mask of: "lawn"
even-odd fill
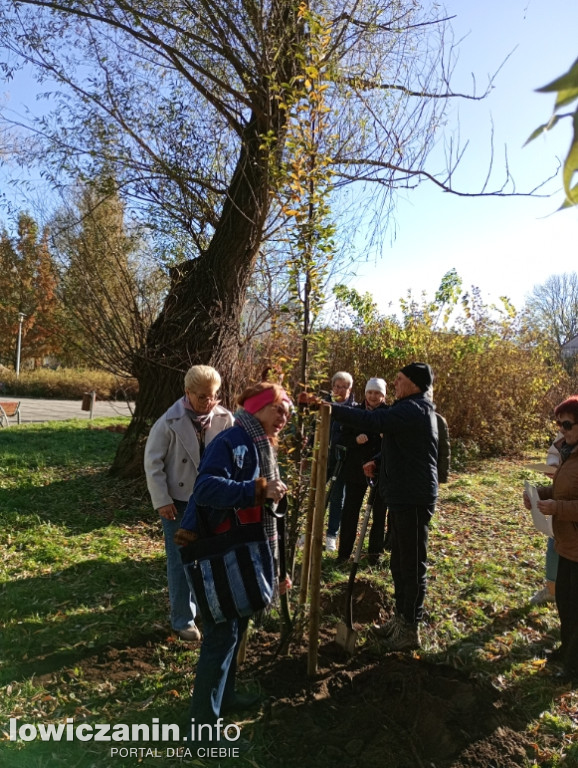
[[[322,593],[323,603],[318,675],[307,678],[306,635],[296,635],[287,655],[278,654],[277,616],[269,616],[251,635],[241,683],[260,688],[266,702],[257,715],[239,724],[254,749],[239,759],[178,757],[173,741],[84,741],[66,734],[80,725],[111,724],[120,733],[132,724],[185,724],[198,649],[172,635],[167,619],[167,597],[162,533],[142,481],[121,481],[106,474],[121,435],[109,429],[118,419],[22,426],[0,431],[0,536],[4,555],[0,570],[0,614],[2,651],[0,663],[0,766],[29,768],[206,765],[301,768],[332,765],[443,768],[578,765],[578,693],[546,667],[543,653],[559,640],[557,616],[553,605],[533,607],[527,601],[543,580],[545,537],[534,531],[520,502],[524,478],[543,480],[524,465],[544,458],[536,455],[517,460],[487,460],[453,476],[443,489],[431,531],[428,612],[423,634],[424,650],[414,654],[383,654],[366,633],[368,623],[388,613],[392,601],[386,556],[375,569],[362,560],[355,592],[354,618],[359,624],[358,646],[353,657],[343,657],[333,642],[348,572],[335,566],[334,555],[324,556]],[[32,738],[34,732],[65,724],[61,741]],[[16,718],[20,739],[10,739],[10,718]]]

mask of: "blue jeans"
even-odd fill
[[[557,578],[559,556],[555,549],[554,541],[553,537],[549,537],[547,542],[546,557],[546,568],[545,566],[546,573],[545,577],[547,581],[555,582]]]
[[[170,620],[172,628],[176,631],[186,629],[195,622],[196,607],[191,594],[177,545],[174,542],[174,536],[180,525],[187,503],[186,501],[172,500],[177,510],[177,516],[175,520],[169,520],[161,518],[164,533],[165,547],[167,559],[167,576],[170,606]]]
[[[230,704],[234,699],[238,648],[249,622],[248,618],[228,620],[217,624],[209,617],[203,616],[203,637],[199,660],[197,665],[191,704],[191,718],[195,718],[195,725],[206,724],[215,724],[220,716],[222,704]]]

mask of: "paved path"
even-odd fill
[[[20,400],[20,407],[21,423],[29,423],[60,420],[77,419],[89,420],[90,412],[81,410],[81,400],[63,400],[24,398],[9,396],[0,396],[0,402],[4,400],[9,401]],[[128,404],[124,402],[108,401],[102,401],[96,400],[93,412],[94,418],[102,417],[131,416],[130,408],[134,408],[134,403]],[[11,426],[16,424],[15,419],[10,419]]]

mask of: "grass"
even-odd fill
[[[178,757],[157,761],[143,753],[133,757],[110,759],[110,746],[91,742],[9,741],[8,720],[13,716],[21,723],[64,723],[66,718],[93,723],[150,723],[155,716],[162,723],[184,723],[198,650],[171,636],[167,621],[167,596],[162,534],[143,483],[112,479],[106,472],[121,435],[101,429],[117,419],[24,426],[0,432],[0,542],[4,555],[0,568],[0,617],[2,650],[0,672],[0,765],[9,767],[41,768],[145,765],[182,766]],[[444,486],[431,529],[428,610],[423,659],[456,666],[506,692],[514,708],[524,714],[526,733],[535,746],[535,756],[526,767],[578,766],[578,691],[556,688],[543,671],[543,649],[559,638],[557,614],[553,606],[530,607],[527,599],[543,582],[545,538],[533,530],[520,500],[524,478],[541,481],[541,477],[524,468],[524,461],[491,460],[476,465]],[[326,557],[323,572],[329,581],[346,581],[347,574],[334,568]],[[380,589],[391,594],[391,584],[379,570],[365,571]],[[258,743],[250,762],[256,768],[268,766],[266,749]]]

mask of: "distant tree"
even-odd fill
[[[75,203],[59,210],[52,222],[52,240],[59,266],[61,278],[59,294],[63,310],[61,330],[68,354],[94,366],[103,368],[122,377],[129,377],[136,357],[143,354],[150,326],[159,314],[168,284],[168,277],[151,258],[150,251],[138,227],[131,231],[125,220],[125,207],[109,181],[85,185],[76,190]]]
[[[48,229],[40,231],[34,219],[28,213],[21,213],[18,219],[16,236],[11,236],[5,227],[0,233],[0,357],[4,362],[15,363],[19,313],[23,313],[21,360],[33,359],[36,366],[40,364],[45,356],[59,353],[60,346],[56,332],[58,324],[58,305],[56,297],[57,275],[48,245]]]
[[[552,275],[542,284],[534,286],[530,295],[527,300],[525,309],[529,322],[543,334],[546,340],[550,340],[558,349],[569,340],[578,334],[578,275],[575,271],[558,275]]]

